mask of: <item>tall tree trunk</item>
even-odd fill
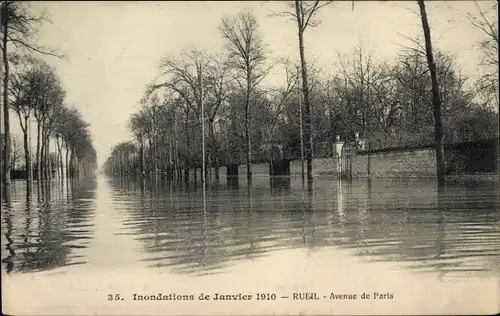
[[[10,169],[13,170],[15,170],[17,160],[16,157],[15,149],[14,147],[11,151],[11,159],[10,163],[11,165]]]
[[[2,43],[2,54],[4,67],[3,90],[3,104],[4,126],[4,138],[3,142],[4,150],[3,155],[4,153],[3,162],[4,160],[3,169],[2,180],[6,190],[5,193],[8,193],[8,187],[11,183],[10,172],[11,145],[10,124],[9,112],[8,97],[9,68],[8,58],[7,54],[8,52],[7,45],[9,21],[8,20],[9,16],[8,9],[5,3],[2,8],[1,16],[4,30],[3,34]]]
[[[70,177],[70,173],[69,156],[69,145],[67,140],[65,140],[65,159],[66,178],[67,179],[71,178]]]
[[[41,173],[41,127],[41,123],[38,119],[37,122],[37,139],[36,154],[37,174],[37,179],[38,181],[42,180]]]
[[[305,127],[307,144],[306,149],[307,172],[307,176],[308,180],[312,180],[312,141],[311,110],[309,96],[309,91],[307,69],[304,50],[304,40],[303,36],[304,30],[304,21],[300,20],[301,14],[299,8],[299,0],[295,1],[297,20],[298,26],[299,48],[301,62],[302,84],[303,93],[305,109],[305,118],[304,123]]]
[[[181,172],[179,154],[178,144],[176,128],[174,126],[173,130],[174,146],[174,167],[177,179],[180,179],[181,175]]]
[[[31,168],[32,168],[30,153],[29,142],[28,133],[28,129],[23,128],[23,138],[24,156],[25,164],[26,176],[29,189],[32,182],[31,175],[32,177],[32,172]],[[28,123],[27,119],[25,119],[26,128]]]
[[[148,155],[148,173],[152,174],[154,170],[153,153],[153,143],[151,135],[149,138],[148,136],[148,150],[149,148]]]
[[[202,180],[203,190],[205,190],[205,185],[207,173],[206,155],[205,144],[205,115],[204,111],[203,92],[204,94],[203,87],[203,82],[200,74],[199,78],[200,96],[200,102],[199,100],[201,111],[200,116],[201,124],[202,146]],[[201,72],[200,68],[199,67],[199,72]]]
[[[41,138],[40,158],[40,166],[41,178],[42,180],[46,180],[46,139],[45,133],[46,135],[45,129],[42,129]]]
[[[445,171],[444,152],[442,140],[443,138],[443,134],[441,112],[441,98],[439,88],[439,84],[437,76],[437,72],[433,54],[430,29],[428,22],[424,0],[417,0],[420,9],[422,25],[425,39],[425,45],[428,64],[431,77],[432,89],[432,98],[434,109],[434,127],[435,145],[437,168],[438,186],[444,186],[445,180]]]
[[[250,99],[251,79],[250,74],[247,70],[247,87],[245,105],[245,130],[246,152],[246,157],[247,175],[247,179],[251,179],[252,177],[251,162],[251,146],[249,128],[249,115]],[[247,65],[247,69],[251,69],[249,65]]]
[[[247,175],[247,179],[251,179],[252,178],[251,161],[251,145],[249,131],[248,112],[246,109],[245,114],[245,131],[246,151],[246,159]]]
[[[44,145],[44,168],[43,170],[46,181],[50,179],[50,139],[48,135],[48,132],[45,132]]]
[[[186,134],[186,150],[185,163],[185,167],[184,172],[185,182],[189,181],[189,171],[190,165],[189,167],[190,161],[189,157],[190,155],[190,140],[188,126],[188,115],[186,114],[185,126]]]
[[[171,135],[169,132],[168,137],[168,169],[167,167],[168,173],[167,172],[169,179],[171,179],[173,178],[174,170],[175,169],[173,166],[173,152]]]
[[[42,179],[45,180],[47,179],[47,175],[46,171],[47,167],[47,146],[45,132],[42,132],[41,149],[41,167],[42,165],[41,171],[42,175]]]
[[[125,174],[128,176],[129,175],[131,170],[130,161],[130,151],[127,149],[125,157],[125,162],[126,170]]]
[[[219,156],[216,138],[215,137],[214,127],[214,123],[212,119],[210,122],[210,132],[212,140],[212,155],[214,158],[212,159],[215,159],[215,166],[214,164],[215,172],[215,179],[218,180],[219,180],[219,163],[218,156]]]
[[[157,137],[156,132],[157,134],[154,118],[154,114],[153,116],[153,124],[154,130],[153,128],[152,143],[153,147],[152,154],[153,172],[155,177],[159,176],[158,175],[158,162],[157,143]]]
[[[46,171],[47,177],[47,178],[49,181],[52,177],[52,162],[50,154],[50,135],[51,134],[47,133],[46,140],[46,160],[47,162],[46,167],[47,173]]]
[[[70,177],[73,178],[75,177],[75,151],[73,146],[71,146],[70,151],[70,159],[69,163],[70,171]]]
[[[119,153],[120,157],[120,173],[123,177],[124,176],[126,172],[125,173],[126,169],[125,160],[124,152],[121,152]]]
[[[78,179],[81,179],[83,175],[82,164],[82,162],[76,155],[75,160],[75,172]]]
[[[42,132],[42,139],[41,144],[42,142],[41,149],[41,164],[42,168],[41,173],[42,171],[42,179],[45,180],[47,179],[47,145],[46,138],[47,140],[45,128]]]
[[[144,159],[145,161],[144,152],[144,141],[142,136],[140,136],[140,141],[139,139],[140,145],[140,167],[141,177],[144,177],[145,172]]]
[[[60,162],[61,174],[61,178],[65,178],[65,163],[64,165],[63,151],[64,141],[65,140],[61,139],[60,144]]]
[[[63,162],[62,153],[62,143],[61,145],[62,139],[58,137],[56,139],[56,143],[58,152],[59,172],[61,180],[64,176]]]

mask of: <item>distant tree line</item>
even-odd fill
[[[148,87],[139,112],[132,115],[128,124],[135,140],[117,144],[105,165],[105,172],[119,174],[140,173],[146,175],[161,174],[188,178],[189,170],[213,167],[235,163],[247,165],[247,177],[251,179],[251,163],[301,157],[301,147],[305,147],[306,157],[331,155],[336,135],[350,141],[355,133],[360,133],[370,149],[437,144],[437,153],[442,150],[442,144],[498,138],[498,87],[498,72],[492,72],[476,81],[464,75],[452,54],[432,48],[424,1],[418,1],[425,35],[423,40],[414,40],[415,46],[401,51],[392,61],[381,60],[360,44],[349,56],[339,56],[336,71],[329,73],[317,67],[302,54],[301,62],[297,65],[268,51],[255,16],[250,11],[243,11],[231,17],[223,17],[218,27],[221,36],[226,42],[225,50],[219,55],[195,50],[185,50],[178,56],[170,56],[162,60],[158,76]],[[290,8],[298,10],[277,14],[298,20],[299,41],[303,41],[305,26],[318,24],[313,18],[318,9],[329,3],[295,1]],[[493,32],[489,44],[481,44],[482,49],[498,50],[498,37]],[[218,179],[218,168],[214,168],[214,176]],[[480,20],[497,24],[487,18]]]

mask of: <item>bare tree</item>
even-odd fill
[[[264,125],[263,128],[265,131],[266,137],[264,141],[264,145],[267,151],[268,146],[272,144],[273,139],[275,135],[275,129],[278,121],[280,117],[283,113],[284,107],[287,101],[292,97],[294,89],[298,86],[298,74],[297,67],[292,64],[289,59],[284,59],[279,62],[282,64],[285,76],[285,86],[280,86],[274,89],[269,89],[269,93],[271,93],[271,97],[274,104],[273,114],[270,121],[270,124]]]
[[[486,35],[486,38],[479,43],[479,46],[484,55],[484,64],[487,66],[493,66],[498,73],[499,60],[498,58],[499,46],[498,23],[498,2],[495,1],[491,7],[485,10],[479,5],[478,1],[473,1],[476,8],[476,14],[470,13],[466,14],[467,18],[472,25],[481,31]]]
[[[498,107],[499,101],[498,91],[499,79],[498,75],[499,61],[499,47],[498,24],[498,3],[494,2],[490,8],[486,9],[482,8],[477,1],[474,1],[476,9],[476,13],[467,13],[467,18],[472,25],[478,29],[485,35],[485,39],[479,42],[479,48],[483,54],[483,59],[482,64],[486,72],[480,80],[480,86],[494,96],[495,103]]]
[[[129,127],[136,139],[139,144],[139,165],[141,177],[144,177],[145,173],[144,140],[147,128],[147,120],[142,109],[140,112],[132,115],[129,120]]]
[[[470,23],[481,31],[486,35],[485,39],[479,43],[479,47],[484,56],[483,64],[487,71],[479,81],[479,85],[482,90],[481,92],[492,97],[490,98],[495,100],[494,104],[496,104],[498,113],[498,127],[497,138],[500,138],[500,113],[499,90],[499,45],[498,22],[498,3],[496,0],[489,9],[484,9],[479,5],[478,1],[474,1],[476,12],[475,14],[469,13],[466,15]],[[500,139],[497,142],[498,151],[498,171],[500,174]]]
[[[373,59],[373,54],[371,51],[365,52],[361,44],[359,46],[353,49],[353,58],[351,64],[339,56],[341,71],[344,77],[344,79],[350,87],[356,94],[356,102],[361,115],[361,125],[360,123],[361,132],[364,137],[369,137],[370,114],[370,107],[373,102],[373,91],[376,84],[380,80],[383,75],[380,68],[375,63]]]
[[[52,110],[62,105],[65,95],[65,91],[62,90],[60,79],[55,72],[54,68],[49,66],[46,62],[40,62],[33,70],[33,74],[31,79],[29,91],[29,103],[33,108],[33,113],[37,123],[37,138],[36,155],[38,180],[42,180],[43,172],[42,174],[43,168],[45,148],[47,145],[47,123]]]
[[[215,179],[219,180],[219,146],[215,132],[215,122],[218,114],[222,107],[227,103],[230,93],[233,89],[229,75],[229,65],[226,56],[222,55],[220,59],[214,59],[208,68],[208,77],[206,91],[208,100],[205,109],[209,125],[209,129],[211,140],[212,141],[210,155],[211,165],[215,167]],[[213,159],[215,159],[215,164],[213,163]]]
[[[9,67],[10,57],[9,44],[13,44],[14,48],[47,55],[63,57],[51,49],[46,48],[32,43],[38,27],[44,22],[49,21],[45,14],[35,15],[31,14],[29,7],[29,3],[18,1],[3,1],[0,6],[0,24],[2,36],[1,45],[3,65],[4,69],[3,88],[3,113],[5,141],[4,142],[4,164],[3,168],[2,181],[6,186],[10,184],[10,125],[8,97],[10,71]]]
[[[251,119],[250,114],[250,107],[252,103],[252,98],[255,93],[255,89],[267,74],[271,68],[264,69],[264,64],[266,60],[266,56],[265,47],[262,36],[259,32],[257,19],[251,12],[243,11],[232,17],[223,17],[218,27],[219,31],[226,42],[226,47],[229,57],[229,63],[236,74],[235,80],[239,88],[244,92],[245,98],[244,104],[245,124],[246,161],[247,169],[247,178],[252,179],[251,162],[252,157],[251,150],[251,141],[249,128]]]
[[[438,186],[444,186],[445,180],[445,170],[443,142],[443,133],[441,111],[441,98],[436,66],[433,53],[430,28],[429,25],[424,0],[417,0],[420,10],[421,19],[425,40],[425,47],[428,65],[431,77],[432,91],[432,100],[434,111],[434,126],[435,146],[437,165]]]
[[[304,33],[308,27],[316,27],[320,22],[314,19],[315,16],[321,8],[333,2],[334,1],[323,1],[317,0],[313,1],[295,0],[294,4],[288,4],[291,10],[286,12],[282,12],[274,15],[289,17],[298,23],[297,24],[298,35],[302,77],[302,92],[304,100],[305,117],[304,124],[307,142],[306,150],[307,170],[307,178],[312,180],[312,162],[313,140],[313,135],[311,121],[311,113],[310,90],[308,79],[308,72],[304,48]]]
[[[30,104],[30,85],[32,81],[33,69],[29,66],[32,66],[32,63],[25,63],[24,60],[20,60],[10,78],[10,84],[11,88],[9,93],[10,97],[9,102],[10,108],[14,110],[18,117],[20,126],[23,134],[23,139],[25,160],[26,172],[28,176],[27,178],[28,182],[32,181],[31,159],[28,136],[29,138],[29,119],[32,111],[32,107]]]
[[[154,83],[150,85],[145,95],[148,95],[160,88],[165,88],[170,90],[176,92],[185,103],[185,121],[186,133],[188,133],[189,114],[192,112],[198,117],[201,126],[202,144],[202,181],[205,182],[205,135],[204,126],[206,113],[204,106],[207,96],[204,90],[208,75],[208,70],[211,59],[203,52],[196,50],[191,50],[182,54],[182,59],[178,60],[171,58],[164,58],[161,63],[160,68],[163,71],[161,75],[166,77],[164,81],[158,84]],[[189,169],[189,137],[185,137],[188,142],[187,147],[186,159],[185,180],[188,180],[187,173]]]

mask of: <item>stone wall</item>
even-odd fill
[[[352,177],[368,177],[368,159],[370,159],[370,176],[376,178],[421,178],[436,177],[436,161],[434,148],[427,148],[423,149],[415,149],[388,151],[379,152],[367,154],[361,154],[352,158]]]
[[[313,166],[313,175],[336,175],[337,173],[336,162],[333,158],[329,157],[327,158],[314,158],[312,162]],[[291,160],[290,163],[290,175],[292,176],[301,175],[301,160]],[[307,164],[304,160],[304,172],[307,172]]]
[[[352,177],[357,178],[366,178],[368,175],[368,155],[370,158],[370,173],[372,178],[427,178],[436,176],[436,162],[434,148],[420,148],[418,149],[401,149],[359,154],[351,158]],[[313,175],[318,176],[337,175],[337,161],[331,157],[313,159]],[[252,174],[256,177],[269,177],[269,163],[252,164]],[[301,172],[301,165],[299,159],[290,161],[290,176],[300,176]],[[241,164],[238,169],[239,178],[246,178],[246,164]],[[220,167],[220,177],[225,179],[227,171],[225,167]],[[307,167],[305,162],[304,166],[305,172]],[[212,168],[212,178],[214,174],[214,170]],[[193,172],[191,169],[190,176]]]
[[[401,150],[385,151],[370,153],[370,171],[371,177],[378,178],[424,178],[436,176],[436,162],[434,149],[429,148],[423,149],[415,149]],[[328,175],[337,175],[337,164],[336,159],[331,158],[317,158],[313,159],[313,175],[317,176]],[[357,178],[364,178],[368,177],[368,154],[359,154],[351,158],[352,177]],[[293,176],[301,174],[300,160],[293,160],[290,164],[290,174]]]
[[[252,164],[251,171],[252,169],[252,176],[260,177],[265,176],[269,177],[269,164],[267,163],[261,163],[257,164]],[[239,167],[238,174],[239,172],[239,178],[246,178],[247,170],[246,164],[241,164]]]
[[[436,178],[436,164],[435,151],[432,146],[414,148],[393,148],[361,153],[352,157],[350,163],[352,178],[368,178],[368,160],[370,160],[370,177],[375,178]],[[444,146],[447,168],[456,172],[488,172],[495,171],[496,163],[498,158],[495,150],[497,145],[496,140]],[[331,157],[323,158],[313,158],[313,176],[337,176],[337,160]],[[268,163],[252,164],[253,177],[269,177],[270,168]],[[290,160],[290,176],[296,177],[301,175],[301,166],[300,159]],[[239,178],[246,178],[246,164],[241,164],[238,168]],[[226,178],[226,167],[220,167],[220,178]],[[194,171],[190,169],[190,178],[193,178]],[[462,149],[462,145],[468,145],[467,150]],[[200,178],[199,169],[197,169],[199,179]],[[212,178],[215,173],[212,168]],[[304,164],[305,172],[308,167]]]
[[[327,158],[317,158],[313,159],[312,164],[313,162],[313,175],[333,175],[337,174],[336,166],[336,162],[333,158],[329,157]]]
[[[401,149],[359,154],[351,158],[352,178],[364,178],[368,177],[368,155],[370,158],[370,174],[372,178],[423,178],[436,177],[436,165],[435,152],[433,148],[423,148],[418,149]],[[326,158],[313,158],[313,176],[337,176],[337,161],[331,157]],[[252,173],[253,177],[269,177],[269,163],[252,164]],[[300,160],[292,160],[290,163],[290,176],[300,176],[301,172],[301,167]],[[242,179],[246,177],[246,165],[243,164],[238,166],[238,177]],[[220,179],[225,178],[227,172],[226,167],[219,167]],[[190,179],[194,179],[194,170],[190,170]],[[201,179],[200,169],[198,167],[197,172],[197,178]],[[215,171],[212,167],[212,178],[214,177]],[[305,173],[307,170],[306,163],[304,163]]]

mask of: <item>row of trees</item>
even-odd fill
[[[290,10],[275,15],[293,18],[297,23],[301,61],[298,66],[283,58],[274,58],[267,50],[255,16],[247,11],[222,19],[218,28],[226,44],[224,52],[219,55],[193,50],[183,52],[178,58],[166,58],[162,60],[159,76],[151,83],[142,102],[142,109],[130,118],[130,128],[136,140],[117,144],[105,165],[108,173],[132,173],[136,170],[151,174],[165,173],[187,177],[190,169],[197,168],[209,170],[209,166],[247,163],[247,177],[251,179],[251,162],[306,156],[308,178],[312,173],[312,155],[329,155],[336,134],[349,141],[359,131],[371,149],[387,147],[435,144],[438,161],[438,175],[444,179],[443,142],[468,141],[498,137],[498,120],[496,110],[498,91],[483,83],[498,80],[498,75],[485,77],[476,82],[464,76],[452,55],[432,48],[429,26],[423,1],[418,1],[424,34],[424,41],[415,40],[415,48],[404,50],[392,61],[378,60],[374,54],[361,46],[354,48],[351,56],[339,56],[337,71],[333,74],[326,73],[307,60],[304,50],[304,34],[307,27],[318,25],[314,19],[315,13],[330,2],[295,1]],[[273,78],[283,78],[281,83],[273,86],[268,82]],[[483,26],[490,21],[485,18],[475,24]],[[498,36],[495,46],[486,46],[498,51]],[[219,177],[217,167],[214,176]]]
[[[46,20],[46,16],[34,16],[30,13],[29,4],[22,2],[13,2],[7,1],[1,3],[2,29],[2,51],[4,76],[3,93],[4,134],[3,138],[3,182],[7,187],[10,182],[12,147],[11,143],[9,110],[14,111],[18,119],[23,135],[24,155],[26,171],[28,181],[34,180],[33,169],[38,180],[50,179],[55,169],[60,177],[70,178],[78,174],[82,175],[93,172],[96,167],[96,153],[93,147],[88,125],[83,119],[80,112],[76,108],[65,106],[65,92],[62,87],[61,81],[54,68],[33,54],[62,57],[51,50],[32,44],[31,42],[39,24]],[[33,117],[36,123],[36,151],[34,156],[35,162],[31,161],[30,127]],[[55,153],[51,153],[50,143],[55,143]]]

